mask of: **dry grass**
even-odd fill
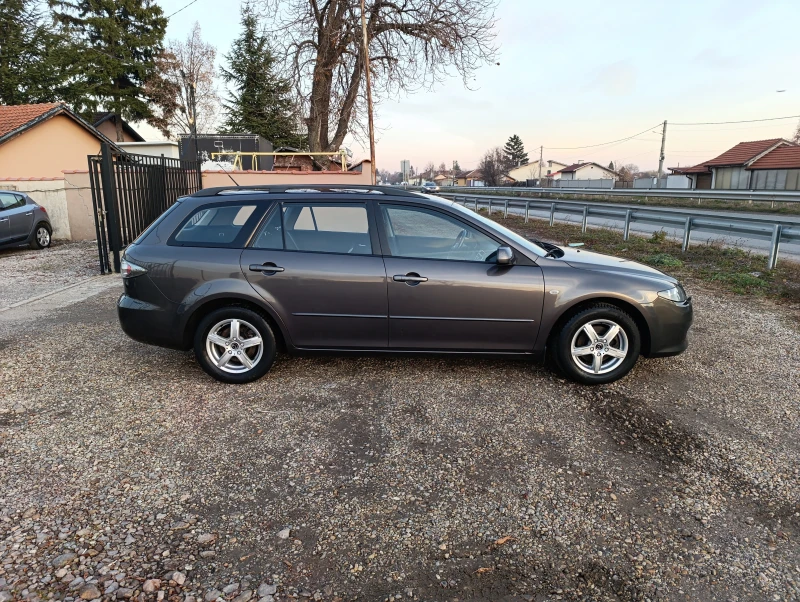
[[[625,242],[620,231],[597,228],[591,228],[583,234],[579,225],[557,223],[551,227],[545,221],[533,220],[526,224],[522,217],[492,215],[493,219],[525,236],[562,245],[581,242],[590,250],[631,259],[656,267],[684,281],[699,280],[713,289],[779,300],[800,307],[800,264],[784,260],[779,261],[777,268],[771,271],[766,270],[767,257],[737,248],[726,247],[716,243],[694,244],[684,253],[679,242],[667,239],[665,232],[656,232],[650,237],[632,235]]]

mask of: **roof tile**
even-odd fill
[[[13,106],[0,106],[0,136],[3,136],[11,132],[59,106],[61,103],[43,103],[41,104],[15,105]]]
[[[748,169],[800,169],[800,146],[782,146],[771,151],[750,165]]]
[[[709,167],[718,166],[724,166],[743,165],[758,155],[766,151],[771,147],[781,142],[789,143],[780,138],[755,141],[741,142],[717,157],[701,164]]]

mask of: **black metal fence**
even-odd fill
[[[100,156],[92,155],[88,157],[90,179],[101,273],[120,272],[120,252],[134,240],[162,213],[180,197],[190,194],[202,188],[202,181],[198,163],[169,158],[115,152],[108,144],[103,143]]]

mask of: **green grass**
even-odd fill
[[[623,257],[650,265],[684,281],[690,289],[692,282],[701,282],[711,289],[787,302],[800,308],[800,263],[780,259],[776,268],[770,272],[766,270],[767,257],[738,248],[725,247],[716,243],[694,243],[683,253],[680,242],[669,240],[664,232],[657,232],[649,237],[632,235],[624,242],[621,231],[597,228],[590,228],[582,234],[580,225],[557,223],[552,227],[545,221],[533,219],[526,224],[522,217],[510,216],[504,219],[498,214],[492,214],[493,219],[525,236],[539,239],[561,245],[582,242],[587,250]]]

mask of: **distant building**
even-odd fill
[[[715,158],[687,168],[670,168],[674,175],[683,175],[691,180],[690,189],[754,190],[764,189],[771,190],[800,190],[800,146],[790,141],[780,138],[755,141],[741,142]]]
[[[245,153],[262,152],[273,152],[273,143],[258,135],[245,133],[241,134],[201,134],[197,136],[198,152],[203,161],[217,161],[223,164],[233,160],[229,157],[211,157],[215,153],[228,153],[232,154],[238,151],[242,153],[242,170],[273,170],[273,156],[257,156],[254,161],[253,156]],[[178,139],[180,159],[190,161],[195,160],[195,152],[194,139],[191,134],[179,134]]]
[[[542,161],[541,170],[539,168],[539,160],[537,159],[529,163],[510,169],[508,175],[518,182],[524,182],[528,180],[536,180],[540,178],[546,178],[568,166],[567,164],[553,160],[546,160]]]
[[[580,162],[563,168],[556,172],[561,180],[593,180],[610,179],[617,180],[619,176],[617,173],[603,166],[593,162]]]
[[[112,140],[117,141],[116,125],[117,116],[113,113],[106,110],[101,112],[95,112],[92,117],[91,121],[94,127],[101,133]],[[144,138],[137,132],[124,120],[120,119],[122,126],[123,142],[144,142]]]
[[[402,181],[406,183],[409,179],[411,174],[411,167],[410,160],[401,160],[401,164],[400,169],[402,176]]]

